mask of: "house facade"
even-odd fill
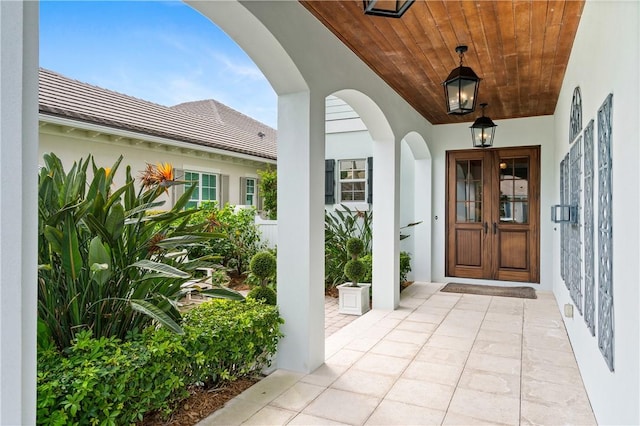
[[[496,147],[535,146],[540,149],[540,281],[536,288],[553,291],[559,307],[574,306],[574,315],[563,318],[596,419],[602,424],[640,424],[640,288],[640,224],[637,218],[640,196],[637,190],[640,123],[640,6],[638,2],[589,0],[585,3],[554,115],[497,121]],[[297,2],[187,2],[225,30],[260,67],[278,95],[278,220],[281,230],[278,242],[278,304],[285,323],[277,360],[278,367],[307,373],[324,363],[323,290],[323,226],[325,170],[325,98],[332,94],[350,104],[365,124],[373,142],[374,265],[373,306],[391,311],[399,306],[398,266],[402,154],[405,145],[413,157],[413,210],[430,219],[414,231],[427,234],[429,256],[421,259],[430,265],[433,282],[451,279],[445,273],[446,152],[470,147],[468,124],[432,125],[419,114]],[[35,415],[36,246],[35,169],[38,161],[37,42],[37,2],[1,2],[0,9],[1,60],[0,117],[2,123],[0,167],[0,360],[0,424],[33,424]],[[594,251],[585,253],[584,222],[568,243],[584,261],[567,275],[564,252],[567,248],[563,226],[551,221],[551,206],[574,200],[572,190],[584,194],[589,186],[570,185],[567,197],[564,183],[576,176],[565,168],[578,154],[574,144],[592,138],[597,147],[592,157],[598,166],[592,199],[597,230]],[[576,284],[572,279],[593,257],[595,284],[595,329],[587,313],[587,273]],[[580,87],[582,125],[573,127],[575,88]],[[584,216],[588,197],[576,198]],[[494,280],[468,280],[472,282],[505,284]],[[584,182],[584,172],[575,182]]]
[[[261,207],[257,171],[276,166],[276,130],[213,100],[197,101],[166,107],[77,81],[48,70],[39,69],[39,159],[44,153],[51,152],[58,156],[68,168],[74,162],[91,154],[100,166],[109,167],[122,155],[124,165],[130,165],[133,177],[144,170],[147,164],[170,163],[174,168],[175,179],[198,183],[189,205],[196,206],[204,202],[216,201],[222,206],[226,204]],[[175,186],[164,198],[166,208],[171,208],[184,186]],[[115,178],[118,185],[124,182],[124,166]]]

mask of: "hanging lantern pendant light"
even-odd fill
[[[490,118],[484,115],[484,109],[488,104],[483,102],[481,105],[482,110],[482,116],[476,119],[471,128],[473,144],[474,148],[484,148],[491,147],[493,144],[496,125]]]
[[[455,48],[460,58],[460,63],[459,67],[452,70],[445,82],[443,82],[445,98],[447,105],[447,111],[449,114],[462,115],[470,113],[475,110],[478,88],[480,79],[470,67],[463,66],[463,55],[469,48],[465,45],[460,45]]]
[[[386,17],[400,18],[414,2],[416,0],[363,0],[364,8],[364,13],[370,15]]]

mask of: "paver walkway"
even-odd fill
[[[277,370],[231,401],[223,408],[201,422],[200,426],[219,425],[336,425],[461,425],[596,424],[554,296],[550,293],[538,292],[538,300],[440,293],[441,284],[415,283],[401,294],[400,308],[394,311],[374,310],[356,319],[325,339],[326,363],[310,374]]]
[[[327,338],[348,324],[354,321],[359,316],[342,314],[338,313],[339,307],[339,303],[338,299],[330,296],[325,296],[325,338]]]

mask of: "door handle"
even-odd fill
[[[488,232],[488,223],[486,222],[484,222],[484,231],[486,235]]]
[[[495,221],[493,224],[493,234],[496,234],[497,232],[497,224]]]

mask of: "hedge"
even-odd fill
[[[148,413],[159,410],[168,414],[176,403],[188,395],[187,388],[194,385],[211,386],[222,380],[232,380],[262,369],[270,364],[270,357],[275,353],[280,334],[279,327],[282,322],[276,308],[251,300],[239,302],[218,299],[204,303],[186,314],[183,319],[184,335],[173,334],[165,329],[148,329],[126,341],[115,338],[93,338],[90,332],[80,332],[70,348],[61,353],[52,349],[40,351],[38,355],[37,402],[37,424],[50,425],[86,424],[117,425],[139,422]]]

